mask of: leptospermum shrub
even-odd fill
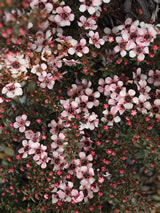
[[[160,136],[160,62],[160,33],[158,25],[151,24],[129,19],[120,25],[112,28],[100,28],[100,21],[103,20],[104,15],[112,12],[113,2],[105,0],[94,0],[90,1],[80,0],[75,2],[69,1],[33,0],[29,1],[7,1],[1,2],[0,15],[1,19],[0,26],[1,52],[0,59],[1,63],[0,82],[1,92],[0,96],[1,144],[13,148],[15,155],[2,161],[1,170],[0,206],[1,212],[17,213],[28,212],[65,212],[69,213],[108,212],[146,212],[154,206],[146,199],[141,189],[141,180],[138,174],[139,165],[143,166],[144,174],[159,168]]]

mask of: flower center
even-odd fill
[[[20,67],[20,63],[16,61],[12,63],[12,67],[16,69],[19,69]]]
[[[57,142],[58,145],[62,145],[63,144],[62,140],[58,139]]]
[[[85,178],[89,178],[91,176],[87,173],[83,173],[85,174],[83,175]]]
[[[137,34],[135,33],[131,33],[130,38],[133,39],[137,37]]]
[[[92,102],[94,101],[94,97],[93,96],[89,96],[89,99],[88,100]]]
[[[113,119],[113,115],[109,114],[108,116],[107,114],[107,120],[112,121]]]
[[[132,100],[130,96],[129,95],[125,97],[125,101],[127,102],[131,102],[131,100]]]
[[[65,13],[63,13],[62,16],[63,19],[65,19],[69,16]]]
[[[85,108],[86,107],[86,103],[85,102],[81,102],[80,105],[80,107]]]
[[[153,107],[153,111],[154,113],[158,113],[159,110],[158,107]]]

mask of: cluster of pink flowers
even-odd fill
[[[109,1],[111,0],[102,0],[104,1],[100,0],[78,0],[82,3],[81,4],[79,8],[80,13],[81,12],[85,12],[87,10],[89,14],[93,15],[91,14],[93,14],[98,10],[100,10],[100,6],[102,5],[102,2],[107,3],[111,2]]]
[[[39,143],[40,141],[40,139],[41,133],[39,132],[34,133],[32,130],[27,130],[23,133],[25,133],[25,137],[26,139],[22,141],[22,145],[24,146],[17,151],[21,154],[23,154],[22,157],[22,158],[26,158],[30,156],[30,155],[34,155],[33,158],[34,161],[39,165],[41,165],[41,168],[44,169],[46,168],[48,161],[49,163],[50,157],[48,157],[47,146],[44,145]]]
[[[28,47],[25,53],[5,51],[2,58],[2,68],[3,72],[0,76],[4,77],[6,83],[6,76],[9,76],[10,82],[3,84],[0,99],[0,103],[10,101],[15,111],[19,107],[18,103],[24,98],[29,102],[35,101],[39,108],[42,106],[49,114],[52,110],[58,114],[57,118],[48,118],[47,124],[37,120],[38,126],[42,125],[42,132],[34,129],[36,122],[28,112],[21,111],[20,115],[14,119],[13,126],[21,137],[22,146],[18,151],[22,158],[32,160],[36,166],[45,169],[50,168],[54,174],[53,183],[49,183],[52,197],[52,203],[56,204],[60,202],[85,203],[97,195],[101,194],[101,184],[106,183],[114,175],[114,171],[109,171],[109,167],[103,167],[99,173],[100,167],[96,166],[98,156],[95,151],[95,144],[99,147],[104,140],[95,142],[92,137],[92,133],[98,133],[99,129],[106,133],[114,128],[124,124],[124,117],[129,115],[134,116],[138,114],[145,115],[151,117],[160,118],[160,70],[154,66],[152,69],[147,67],[147,72],[137,61],[143,63],[146,56],[150,54],[150,48],[159,34],[158,29],[152,24],[127,19],[124,24],[111,29],[107,28],[101,30],[98,25],[98,19],[102,11],[106,11],[109,6],[110,0],[79,0],[77,8],[80,14],[74,14],[74,10],[63,1],[53,0],[29,0],[30,9],[34,14],[39,10],[41,23],[35,27],[35,23],[28,22],[27,29],[30,33],[28,39]],[[120,70],[133,61],[134,66],[132,70],[127,72],[125,81]],[[68,35],[67,32],[72,33],[70,29],[73,23],[77,26],[78,32],[83,32],[79,35]],[[111,149],[107,149],[104,154],[113,156],[117,154]],[[110,162],[106,159],[101,159],[102,163],[108,166]],[[12,12],[6,12],[8,19],[12,17]],[[120,69],[117,71],[117,64],[121,64]],[[32,89],[32,81],[36,86]],[[33,29],[35,35],[30,35]],[[110,71],[116,72],[110,76]],[[111,65],[114,57],[115,64]],[[78,142],[73,141],[74,136]],[[35,112],[37,118],[39,112]],[[113,144],[117,144],[116,139]]]
[[[147,24],[143,22],[140,22],[137,20],[133,22],[132,21],[132,20],[128,18],[125,22],[124,25],[121,25],[117,27],[113,28],[113,33],[115,33],[116,37],[115,39],[117,43],[117,46],[114,47],[114,50],[116,53],[120,53],[121,56],[124,57],[127,55],[127,51],[129,53],[129,57],[132,58],[138,57],[137,58],[138,62],[144,61],[146,53],[147,54],[149,54],[149,47],[150,45],[154,40],[157,37],[158,31],[152,24]]]
[[[102,36],[98,31],[97,18],[97,11],[101,12],[101,8],[104,3],[109,3],[109,0],[90,0],[92,1],[79,0],[80,4],[79,10],[82,12],[88,11],[90,15],[89,17],[82,15],[78,16],[77,26],[84,30],[84,34],[79,39],[75,39],[70,36],[65,36],[63,27],[68,26],[75,20],[76,14],[74,15],[70,7],[66,6],[64,2],[59,3],[55,0],[53,3],[46,1],[31,1],[30,6],[33,10],[39,8],[40,3],[45,7],[41,10],[47,15],[45,21],[41,23],[41,29],[37,30],[34,39],[30,39],[29,45],[32,51],[40,54],[41,61],[33,65],[30,65],[29,52],[25,55],[19,52],[15,53],[7,51],[6,55],[4,54],[3,66],[11,73],[13,80],[12,85],[17,85],[19,89],[11,91],[9,94],[7,88],[11,85],[6,85],[3,90],[2,93],[7,95],[10,98],[23,95],[19,79],[23,74],[23,80],[27,80],[28,76],[28,70],[31,69],[31,73],[36,74],[38,78],[40,87],[43,88],[53,89],[56,81],[62,78],[67,71],[62,72],[63,64],[70,66],[71,65],[75,65],[80,62],[73,59],[77,56],[81,59],[84,55],[92,53],[92,49],[96,48],[100,49],[107,42],[115,42],[113,54],[120,53],[121,57],[125,57],[128,53],[131,58],[136,58],[140,62],[144,60],[146,54],[150,54],[149,48],[156,38],[159,33],[157,28],[152,24],[147,24],[143,22],[135,21],[134,22],[130,19],[127,19],[124,24],[113,28],[114,29],[105,28]],[[28,23],[28,29],[34,28],[33,23]],[[56,43],[56,50],[52,52],[52,48]],[[51,27],[54,23],[55,27]],[[63,49],[65,45],[67,48]]]
[[[33,160],[44,169],[46,168],[48,163],[53,166],[53,171],[59,173],[59,172],[68,170],[68,173],[66,177],[53,185],[54,188],[52,192],[52,202],[55,203],[60,200],[66,202],[86,202],[94,196],[94,193],[98,192],[98,186],[95,177],[95,171],[92,163],[94,156],[91,151],[93,143],[91,139],[86,137],[84,131],[88,129],[93,130],[99,127],[100,123],[104,123],[104,129],[111,128],[116,123],[121,122],[121,116],[127,111],[134,115],[137,115],[137,110],[144,114],[152,116],[160,111],[160,99],[159,97],[160,91],[157,87],[155,98],[151,97],[152,93],[151,84],[158,87],[157,78],[151,77],[160,73],[158,70],[154,71],[149,71],[148,76],[142,73],[141,68],[137,68],[137,71],[133,73],[134,84],[137,86],[137,92],[133,89],[128,89],[116,74],[113,78],[107,77],[104,79],[100,78],[98,82],[99,85],[96,91],[92,88],[92,82],[85,79],[81,81],[77,80],[75,84],[72,84],[67,93],[70,99],[65,100],[59,100],[63,109],[58,120],[58,121],[53,120],[47,125],[50,129],[50,136],[51,140],[50,149],[46,146],[40,143],[41,139],[41,135],[40,132],[35,133],[31,130],[25,130],[25,126],[29,126],[30,122],[26,121],[27,117],[26,115],[18,116],[14,125],[15,128],[19,128],[19,131],[25,133],[25,140],[22,141],[23,147],[18,151],[22,154],[22,158],[26,158],[33,154]],[[71,124],[74,119],[79,119],[79,124],[78,129],[82,138],[79,142],[81,148],[76,157],[69,163],[66,158],[65,149],[69,143],[66,139],[68,131],[71,131]],[[96,114],[96,108],[98,108],[100,103],[100,98],[103,94],[106,100],[104,104],[102,113]],[[79,183],[79,189],[75,188],[74,183],[67,179],[70,177],[74,177]]]

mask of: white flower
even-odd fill
[[[22,89],[20,84],[18,83],[12,82],[14,83],[10,83],[6,85],[6,86],[2,88],[2,94],[6,94],[8,96],[6,97],[13,98],[17,96],[21,96],[23,93]]]
[[[7,68],[8,68],[11,73],[13,78],[17,78],[19,76],[23,73],[26,74],[27,72],[27,68],[29,68],[29,62],[27,58],[24,58],[24,55],[9,53],[6,55],[5,64]]]
[[[109,0],[103,0],[104,3],[109,3],[111,1]]]

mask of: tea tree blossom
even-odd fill
[[[126,90],[126,88],[124,88],[120,93],[120,97],[119,102],[121,102],[125,108],[126,109],[132,109],[133,107],[133,99],[135,94],[136,94],[134,90],[130,89],[127,93]]]
[[[33,42],[32,41],[32,45],[31,47],[33,51],[34,49],[34,51],[39,53],[40,52],[41,52],[46,45],[52,40],[53,36],[53,34],[51,30],[49,30],[45,33],[42,31],[40,31],[36,32],[35,38]]]
[[[80,182],[83,187],[84,185],[84,187],[89,189],[91,184],[93,184],[95,180],[94,177],[94,171],[92,167],[83,166],[81,167],[77,170],[77,174],[76,175],[78,179],[82,179],[81,180]]]
[[[132,49],[129,53],[129,55],[132,59],[133,58],[137,56],[137,60],[140,62],[144,60],[145,56],[145,54],[149,54],[149,50],[148,47],[138,46],[136,46],[136,47]]]
[[[40,165],[42,169],[45,169],[47,166],[48,161],[49,162],[51,158],[47,156],[49,155],[45,152],[46,153],[42,156],[44,157],[41,157],[37,162],[36,160],[36,164]]]
[[[33,66],[31,70],[31,73],[38,75],[36,76],[42,76],[40,75],[46,76],[47,74],[47,65],[44,63],[40,64],[38,64]]]
[[[62,133],[61,132],[58,136],[56,135],[52,135],[51,138],[53,141],[51,144],[51,146],[54,150],[55,149],[58,147],[58,148],[62,147],[63,148],[66,143],[64,142],[65,138],[65,135]]]
[[[154,70],[156,71],[150,70],[148,74],[149,77],[147,81],[148,81],[149,84],[152,84],[157,87],[160,86],[160,70]]]
[[[29,62],[27,58],[24,58],[24,55],[19,53],[15,54],[11,52],[9,52],[6,56],[5,62],[5,66],[8,68],[11,73],[13,77],[13,78],[17,78],[19,76],[23,73],[25,76],[28,71],[27,69],[29,68]]]
[[[41,83],[40,84],[41,89],[42,88],[46,88],[47,87],[49,89],[53,89],[55,82],[53,77],[51,73],[49,73],[45,76],[41,75],[38,77],[38,79]]]
[[[137,85],[138,90],[140,94],[141,95],[145,96],[145,99],[150,99],[149,92],[151,91],[151,87],[147,86],[147,82],[144,80],[140,80]]]
[[[0,131],[4,137],[2,140],[5,146],[18,145],[18,153],[16,157],[16,165],[12,165],[14,161],[8,158],[8,162],[13,166],[8,171],[11,175],[5,177],[6,184],[2,186],[0,202],[3,210],[10,211],[14,210],[20,212],[38,211],[70,212],[79,213],[84,210],[92,212],[103,211],[107,202],[111,203],[111,211],[134,212],[135,207],[132,201],[134,199],[142,208],[147,204],[138,200],[139,194],[138,184],[134,190],[136,172],[127,169],[137,160],[136,153],[142,149],[148,153],[145,159],[147,166],[147,172],[153,169],[154,164],[158,165],[155,157],[159,151],[160,146],[157,142],[159,138],[157,131],[157,126],[160,119],[160,72],[157,63],[159,51],[158,46],[160,32],[158,27],[153,24],[147,24],[138,20],[126,19],[124,23],[111,29],[106,27],[113,5],[107,5],[111,0],[81,0],[72,2],[65,0],[29,0],[18,2],[18,9],[16,1],[7,1],[0,12],[2,20],[0,23],[1,35],[5,44],[1,44],[0,71],[1,94],[0,99],[0,117],[2,121],[0,125]],[[19,179],[27,178],[28,185],[22,182],[22,190],[16,188],[21,184],[10,185]],[[20,202],[30,199],[36,202],[30,202],[30,206],[20,205]],[[10,25],[15,25],[16,32],[12,30]],[[11,195],[13,202],[7,202]],[[128,191],[133,191],[132,197]],[[0,167],[3,176],[3,167]],[[116,195],[120,200],[114,199]],[[134,152],[129,148],[135,148]],[[121,190],[127,186],[127,190]],[[9,5],[12,9],[8,10]]]
[[[137,37],[139,38],[136,39],[137,44],[144,46],[149,46],[152,41],[153,43],[153,41],[156,37],[157,36],[157,32],[154,28],[153,26],[147,26],[149,27],[145,28],[138,29],[138,34],[141,35]]]
[[[113,111],[113,110],[110,111],[107,109],[103,111],[104,117],[103,116],[101,120],[104,122],[107,122],[108,127],[109,126],[113,126],[114,121],[115,123],[119,123],[121,121],[120,117],[116,115]]]
[[[27,158],[29,153],[30,148],[30,144],[27,140],[23,140],[22,143],[23,147],[18,150],[19,153],[24,155],[21,156],[23,157],[21,158]]]
[[[110,0],[103,0],[104,3],[110,3]]]
[[[101,3],[101,0],[96,1],[98,0],[87,0],[89,1],[85,0],[78,0],[82,3],[81,4],[79,8],[80,13],[81,12],[85,12],[87,10],[90,15],[91,13],[91,15],[95,13],[97,9],[97,5],[98,7]]]
[[[78,190],[74,189],[73,189],[71,193],[73,197],[72,198],[75,203],[79,203],[83,201],[84,197],[84,195],[83,191],[78,192]]]
[[[53,135],[58,135],[59,132],[60,134],[60,132],[63,128],[64,127],[64,123],[62,119],[60,119],[56,122],[55,120],[51,120],[51,121],[48,125],[48,127],[52,128],[50,129],[50,133]]]
[[[151,106],[150,102],[145,99],[145,96],[140,95],[139,97],[135,97],[133,100],[133,101],[136,105],[137,109],[143,114],[147,114],[148,113],[152,106]]]
[[[99,33],[97,32],[94,33],[93,31],[90,31],[88,35],[89,35],[90,39],[89,37],[89,43],[95,45],[95,47],[100,48],[100,46],[104,44],[105,43],[104,40],[99,38]]]
[[[147,75],[146,75],[142,73],[142,69],[141,68],[137,68],[136,72],[133,72],[133,79],[135,84],[139,84],[137,83],[141,80],[146,80],[147,79]]]
[[[34,154],[33,158],[35,161],[39,161],[37,160],[42,159],[46,157],[47,153],[46,151],[47,147],[46,146],[39,143],[32,143],[32,146],[31,146],[33,150],[32,154]]]
[[[86,30],[96,30],[98,26],[96,24],[96,20],[95,22],[94,18],[90,17],[87,19],[85,16],[81,16],[80,19],[79,23],[78,21],[78,26],[81,27],[82,27]]]
[[[21,84],[16,82],[12,82],[14,83],[10,83],[6,85],[4,85],[6,86],[2,88],[2,94],[6,94],[7,97],[11,98],[15,98],[17,96],[21,96],[23,93],[21,86]]]
[[[100,97],[100,93],[97,91],[95,92],[94,93],[92,89],[88,88],[86,88],[85,91],[86,97],[87,95],[88,99],[87,103],[88,101],[87,106],[90,110],[93,106],[98,106],[99,105],[99,101],[96,99]]]
[[[114,49],[114,50],[116,53],[119,52],[120,52],[120,53],[122,57],[126,56],[128,50],[132,49],[132,48],[136,47],[135,43],[130,41],[131,42],[127,42],[121,37],[116,37],[116,40],[118,44]]]
[[[23,114],[22,116],[17,116],[16,118],[16,122],[14,122],[14,128],[18,128],[21,133],[25,131],[27,125],[27,128],[30,124],[30,121],[27,120],[27,115]]]
[[[89,53],[89,48],[87,47],[87,43],[85,39],[84,38],[79,41],[81,42],[75,41],[77,40],[72,39],[71,44],[72,46],[73,47],[69,48],[68,52],[70,55],[74,55],[75,54],[80,57],[84,56],[82,55],[85,54]]]
[[[94,112],[90,113],[92,114],[86,113],[84,117],[85,121],[85,123],[81,123],[79,129],[79,130],[88,129],[93,130],[97,127],[98,127],[99,122],[98,115]]]
[[[58,23],[61,27],[68,26],[72,25],[71,24],[71,21],[75,20],[74,19],[74,14],[71,13],[71,8],[68,6],[63,6],[65,7],[60,7],[56,8],[56,12],[57,14],[54,19],[54,21]]]

